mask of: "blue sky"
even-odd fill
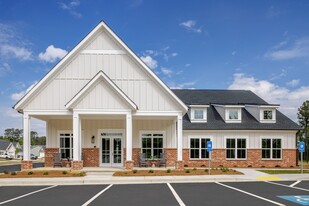
[[[280,110],[296,121],[297,108],[305,101],[309,99],[309,31],[308,23],[309,17],[309,1],[261,1],[186,1],[172,0],[168,1],[150,0],[105,1],[67,0],[51,1],[29,0],[1,0],[0,6],[0,134],[8,127],[22,128],[21,115],[14,112],[11,108],[20,97],[36,82],[40,79],[101,20],[105,21],[129,46],[137,55],[141,57],[166,84],[173,88],[234,89],[250,89],[269,102],[281,104]],[[44,134],[44,123],[34,120],[32,129]]]

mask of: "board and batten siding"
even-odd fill
[[[176,148],[176,136],[175,125],[174,120],[147,120],[133,120],[133,148],[140,148],[140,131],[149,131],[147,132],[156,131],[156,132],[163,131],[165,134],[165,143],[164,147],[169,148]],[[125,136],[125,120],[117,119],[91,120],[93,119],[83,119],[81,123],[82,133],[82,148],[90,148],[95,146],[99,148],[100,147],[100,143],[98,131],[99,129],[116,130],[122,130]],[[47,148],[59,147],[59,142],[58,132],[61,131],[72,130],[72,119],[53,119],[48,121],[47,134]],[[91,136],[95,136],[95,142],[93,145],[91,142]],[[124,148],[125,146],[125,138],[124,139]]]
[[[39,90],[37,94],[30,99],[25,106],[24,110],[66,110],[65,105],[101,70],[136,104],[140,111],[182,111],[176,103],[158,84],[136,61],[127,54],[124,51],[107,33],[102,30],[89,41],[89,43],[67,62],[63,65],[47,84]],[[113,51],[123,51],[118,53],[113,53]]]
[[[190,148],[189,141],[189,137],[201,137],[205,136],[206,139],[210,137],[213,142],[213,149],[225,149],[225,139],[230,137],[231,139],[236,137],[241,138],[248,138],[248,144],[247,142],[248,147],[247,149],[261,149],[261,138],[282,138],[282,149],[296,149],[296,136],[295,138],[296,132],[294,131],[231,131],[233,130],[225,131],[193,131],[185,130],[183,133],[183,148]]]

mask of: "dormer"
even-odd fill
[[[253,116],[261,123],[276,123],[276,109],[280,106],[278,105],[246,105],[246,110]]]
[[[242,119],[242,112],[241,112],[243,107],[245,106],[241,105],[223,105],[215,104],[213,105],[222,118],[226,123],[241,123]]]
[[[190,121],[193,123],[202,123],[207,122],[207,107],[208,109],[209,105],[191,105],[190,104],[189,109],[190,107],[189,112]]]

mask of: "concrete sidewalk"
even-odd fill
[[[130,184],[157,183],[171,183],[204,182],[226,182],[249,181],[276,181],[280,180],[289,181],[305,180],[309,180],[309,174],[295,174],[275,175],[271,175],[257,171],[256,169],[242,169],[238,168],[236,169],[244,174],[242,175],[215,175],[207,176],[209,175],[191,176],[152,176],[130,177],[116,177],[112,176],[113,171],[107,171],[103,174],[98,172],[92,171],[88,171],[88,175],[84,177],[51,178],[10,178],[0,179],[0,186],[13,185],[71,185],[94,184]]]

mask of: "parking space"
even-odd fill
[[[0,187],[0,205],[32,205],[34,206],[43,205],[47,206],[52,205],[65,206],[76,205],[90,206],[101,205],[115,206],[122,205],[132,205],[137,206],[141,205],[154,206],[160,205],[165,206],[184,205],[188,206],[201,205],[260,205],[266,206],[271,205],[289,205],[294,206],[309,205],[309,181],[301,181],[297,182],[296,186],[303,189],[294,188],[289,186],[297,181],[287,181],[285,182],[274,182],[270,183],[264,182],[224,182],[202,183],[144,184],[110,185],[81,185],[59,186],[55,185],[51,186],[6,186]]]
[[[176,184],[172,184],[173,187],[178,194],[186,205],[211,205],[209,206],[216,205],[246,205],[259,206],[263,205],[264,206],[273,205],[262,200],[234,190],[227,188],[215,183],[178,183]]]
[[[264,182],[231,182],[229,183],[225,183],[226,185],[242,190],[273,201],[287,205],[297,205],[299,206],[301,204],[294,203],[285,199],[278,197],[281,196],[305,196],[309,194],[309,192],[307,191],[296,189],[292,187],[282,186]]]
[[[179,205],[175,198],[166,184],[138,184],[134,185],[114,185],[108,190],[101,195],[89,205],[98,205],[119,206],[127,205],[138,206],[159,206],[157,205],[175,206]]]

